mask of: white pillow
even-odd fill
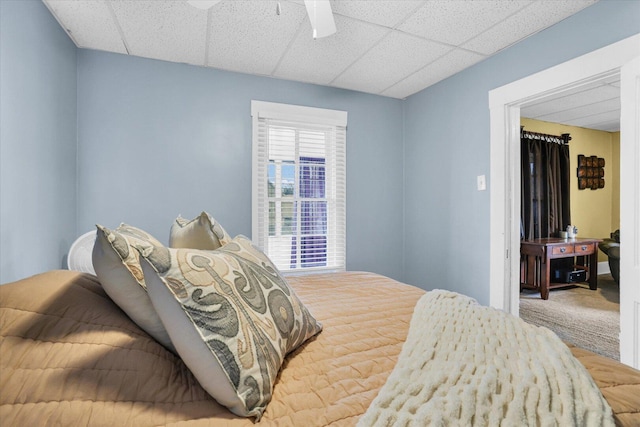
[[[146,285],[140,263],[139,251],[143,251],[150,257],[162,259],[168,259],[168,251],[154,238],[144,231],[122,223],[117,229],[113,231],[97,224],[97,233],[92,255],[92,261],[96,274],[106,293],[134,322],[164,346],[175,353],[175,349],[147,293]]]
[[[141,263],[151,300],[164,324],[179,355],[205,390],[220,403],[237,415],[259,419],[271,398],[274,385],[285,356],[320,331],[322,327],[303,304],[270,260],[244,236],[238,236],[225,246],[213,251],[169,248],[170,260],[142,256]]]
[[[214,250],[219,248],[232,240],[223,227],[208,213],[203,211],[199,216],[189,221],[179,216],[175,221],[171,228],[170,232],[169,247],[176,248],[189,248],[205,250]]]

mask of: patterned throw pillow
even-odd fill
[[[285,355],[319,332],[323,327],[309,312],[270,260],[244,236],[238,236],[216,251],[170,248],[170,261],[147,257],[141,261],[151,299],[164,324],[180,356],[207,392],[237,415],[259,419],[271,398],[274,384]]]
[[[226,244],[232,240],[222,226],[212,217],[208,213],[203,211],[199,216],[189,221],[179,216],[175,221],[171,228],[170,232],[169,247],[176,248],[189,248],[205,250],[215,250]]]
[[[145,282],[140,264],[140,251],[146,254],[146,256],[159,262],[167,262],[169,258],[168,250],[158,241],[147,233],[135,227],[122,223],[115,231],[97,224],[97,235],[92,254],[92,262],[98,278],[109,297],[139,326],[155,339],[167,348],[175,352],[174,348],[168,335],[148,296]]]

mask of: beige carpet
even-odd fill
[[[579,284],[573,288],[563,288],[551,290],[549,299],[545,301],[540,298],[539,292],[524,290],[520,293],[520,315],[523,320],[539,326],[544,326],[552,330],[564,341],[613,359],[619,360],[619,289],[610,275],[606,274],[598,276],[598,289],[594,291],[590,290],[586,284]]]

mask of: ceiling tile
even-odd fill
[[[540,120],[547,121],[553,120],[554,122],[561,121],[559,122],[569,121],[577,119],[596,115],[600,112],[616,111],[620,111],[620,102],[618,98],[609,100],[593,103],[576,107],[566,108],[561,111],[554,113],[550,113],[541,115],[535,118]]]
[[[102,2],[75,0],[45,0],[45,3],[53,13],[66,31],[71,35],[72,40],[80,47],[126,54],[126,49],[116,25],[106,4]]]
[[[400,23],[411,13],[426,2],[425,0],[405,0],[401,1],[393,0],[383,0],[369,1],[365,2],[361,0],[333,0],[331,3],[334,13],[353,18],[373,23],[390,28],[393,28]]]
[[[204,65],[206,36],[207,11],[195,8],[182,1],[130,1],[112,1],[111,5],[122,29],[130,54],[150,58],[200,65]]]
[[[619,132],[620,130],[620,121],[619,117],[614,120],[611,120],[593,124],[590,128],[608,132]]]
[[[562,123],[578,127],[595,128],[595,124],[600,123],[611,123],[620,121],[620,110],[613,110],[600,113],[590,116],[583,117],[571,120],[568,122],[562,122]]]
[[[206,11],[192,7],[184,0],[43,0],[63,28],[67,29],[78,46],[171,61],[201,65],[245,73],[278,77],[291,80],[327,85],[402,98],[419,91],[483,59],[487,52],[494,52],[528,35],[563,19],[597,0],[331,0],[337,31],[335,35],[313,41],[303,0],[280,0],[282,15],[276,16],[276,0],[222,0]],[[465,43],[464,49],[453,51]]]
[[[508,1],[500,0],[466,1],[435,0],[428,2],[403,24],[398,27],[400,30],[433,40],[458,46],[462,43],[476,36],[531,3],[531,1]]]
[[[390,31],[388,29],[336,15],[335,20],[338,31],[332,36],[314,40],[311,36],[311,27],[308,20],[304,20],[300,31],[276,70],[272,73],[276,77],[319,84],[328,84],[357,58],[361,56]]]
[[[484,56],[471,52],[460,49],[455,49],[440,58],[386,90],[381,94],[383,95],[402,99],[442,80],[484,59]]]
[[[598,0],[550,1],[540,0],[532,4],[493,26],[489,29],[463,44],[465,48],[488,55],[492,54],[552,25],[593,3]]]
[[[208,59],[208,66],[247,73],[266,75],[271,74],[294,36],[307,16],[304,6],[289,2],[281,2],[281,14],[277,16],[276,11],[277,0],[272,1],[250,2],[243,1],[223,2],[214,7],[211,24]],[[311,39],[311,30],[303,35]]]
[[[545,98],[539,102],[521,107],[521,114],[526,117],[535,118],[540,117],[545,114],[557,113],[585,105],[593,104],[603,101],[616,100],[619,109],[619,88],[608,85],[604,85],[600,82],[595,85],[589,85],[575,89],[561,95],[555,95]]]
[[[586,103],[595,98],[598,100],[610,99],[619,96],[619,89],[610,83],[608,78],[604,80],[599,80],[575,87],[565,91],[559,92],[544,98],[543,102],[547,102],[563,98],[574,98],[572,97],[582,100],[578,102]],[[534,102],[530,105],[535,105],[540,102]],[[619,75],[615,77],[619,82]]]
[[[449,47],[406,34],[398,32],[392,32],[337,78],[333,81],[331,85],[373,93],[380,93],[451,50]]]

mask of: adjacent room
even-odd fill
[[[523,231],[526,241],[541,237],[550,237],[562,247],[577,242],[586,247],[597,259],[596,272],[586,266],[586,253],[551,260],[550,271],[551,291],[544,300],[538,287],[530,285],[532,280],[525,275],[535,273],[524,266],[522,282],[526,284],[520,295],[520,316],[528,322],[548,327],[564,339],[576,345],[619,360],[620,301],[619,278],[619,257],[608,253],[610,249],[619,245],[620,213],[620,114],[619,77],[560,98],[544,99],[521,110],[528,118],[521,118],[523,133],[522,155],[530,167],[526,170],[524,159],[522,170],[529,174],[526,187],[523,179]],[[535,179],[534,171],[541,168],[536,159],[544,159],[544,164],[549,165],[563,154],[553,154],[554,150],[565,148],[565,161],[560,168],[546,168],[541,179],[548,182],[557,177],[563,177],[556,193],[563,200],[549,201],[547,206],[543,207],[546,198],[540,190],[545,185]],[[593,153],[603,166],[590,170],[591,182],[584,167],[579,165],[586,155],[580,153]],[[596,288],[595,292],[590,289],[589,282],[593,277]],[[552,217],[558,225],[550,225]],[[572,231],[573,237],[568,237],[567,230]],[[592,236],[603,236],[591,241]],[[528,261],[523,254],[523,262]]]
[[[610,0],[303,0],[0,0],[0,419],[3,425],[351,425],[538,425],[544,418],[562,425],[640,425],[640,326],[629,322],[640,309],[639,239],[640,181],[632,171],[640,169],[638,102],[631,97],[640,73],[640,1]],[[561,146],[568,197],[561,197],[546,226],[520,213],[521,166],[517,137]],[[533,95],[517,86],[503,108],[506,125],[496,131],[490,93],[590,58],[605,50],[618,61],[574,83],[548,87]],[[535,245],[529,262],[519,249],[537,238],[560,238],[576,257],[552,256],[554,280],[544,279],[546,246]],[[576,292],[603,298],[607,320],[565,301]],[[496,175],[496,133],[506,140]],[[515,120],[524,128],[516,137]],[[569,106],[560,100],[581,98]]]

